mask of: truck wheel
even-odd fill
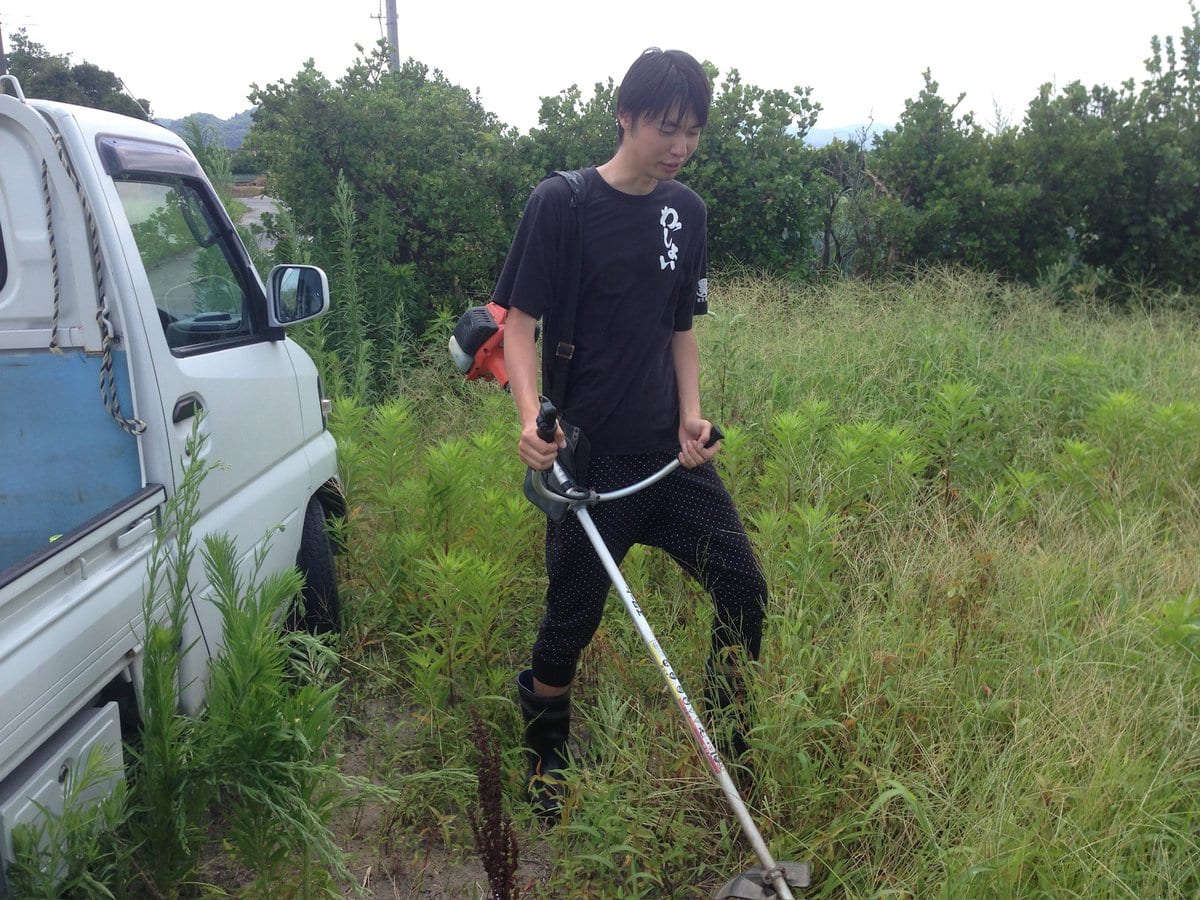
[[[306,580],[302,594],[303,612],[298,616],[291,617],[296,626],[314,634],[340,632],[340,602],[332,552],[326,526],[324,510],[319,500],[314,496],[309,502],[306,509],[300,547],[297,557],[297,568]]]

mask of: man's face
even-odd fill
[[[645,116],[635,122],[629,115],[621,115],[620,121],[625,133],[623,144],[641,174],[659,181],[673,179],[697,148],[701,129],[693,114],[676,110],[661,118],[657,116]]]

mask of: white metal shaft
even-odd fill
[[[795,900],[792,893],[751,817],[717,751],[668,661],[630,589],[585,507],[575,508],[575,514],[607,571],[638,631],[650,651],[691,728],[692,733],[725,795],[743,831],[759,860],[764,873],[776,872],[772,884],[780,900]]]

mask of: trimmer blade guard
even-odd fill
[[[756,866],[732,879],[713,895],[713,900],[777,900],[778,896],[771,883],[764,874],[761,866]],[[783,871],[784,879],[789,888],[803,889],[808,887],[812,881],[809,863],[785,862],[777,862],[777,866]]]

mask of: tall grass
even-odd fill
[[[699,322],[706,410],[729,434],[718,462],[756,544],[773,591],[761,662],[755,679],[749,804],[777,857],[815,862],[814,896],[1196,896],[1200,889],[1200,605],[1197,601],[1200,352],[1193,318],[1181,313],[1060,309],[1034,293],[981,277],[936,270],[882,287],[845,283],[799,288],[775,280],[733,275],[712,279],[712,316]],[[471,709],[479,709],[505,739],[510,808],[525,846],[539,842],[554,861],[536,896],[701,896],[753,862],[631,626],[614,606],[582,661],[577,690],[584,759],[563,827],[540,832],[520,800],[519,724],[509,686],[524,664],[541,609],[541,519],[521,497],[512,402],[491,385],[462,385],[449,362],[403,377],[394,400],[370,406],[343,399],[333,417],[352,509],[344,644],[358,697],[388,695],[406,711],[412,727],[379,743],[379,764],[399,773],[468,768],[473,758]],[[705,596],[656,551],[634,550],[622,568],[688,690],[701,690],[710,611]],[[469,779],[429,782],[387,821],[391,841],[436,839],[453,852],[471,853]]]

